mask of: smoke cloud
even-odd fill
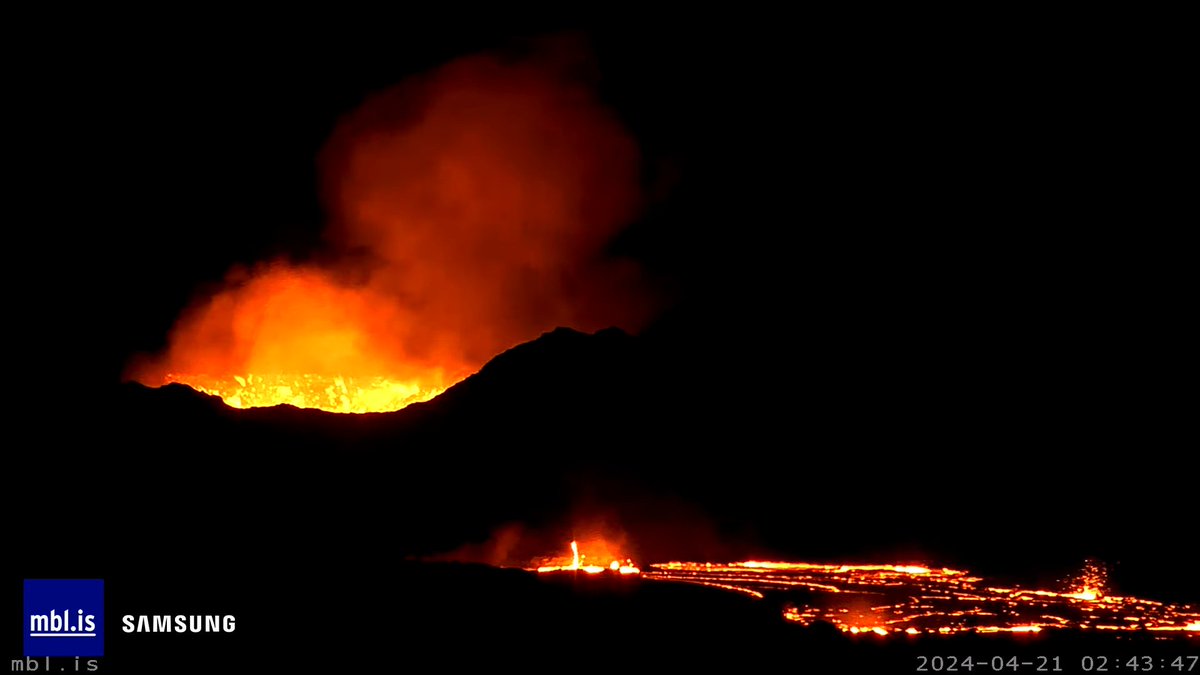
[[[330,253],[320,265],[277,261],[231,272],[222,288],[190,306],[173,327],[166,352],[131,369],[131,377],[156,387],[172,374],[243,375],[250,373],[311,373],[330,376],[384,377],[437,391],[469,374],[499,352],[561,324],[588,331],[615,325],[636,331],[649,316],[651,307],[637,266],[604,253],[613,236],[637,216],[641,202],[638,147],[611,113],[600,104],[590,84],[587,55],[574,43],[558,41],[517,56],[480,55],[464,58],[370,97],[338,124],[319,158],[329,221],[325,234]]]

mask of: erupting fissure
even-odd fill
[[[580,571],[590,574],[597,574],[605,572],[615,572],[623,575],[640,574],[641,570],[635,565],[632,559],[627,558],[623,561],[618,558],[601,554],[600,560],[610,559],[606,566],[587,562],[587,554],[581,554],[578,542],[573,540],[569,543],[572,555],[568,564],[562,559],[554,559],[536,567],[536,571],[540,573]],[[607,553],[607,545],[600,544],[595,547]]]
[[[312,408],[341,413],[363,413],[395,411],[414,403],[427,401],[444,391],[444,386],[424,388],[418,381],[396,381],[381,377],[361,378],[307,374],[283,375],[259,375],[251,373],[221,377],[170,373],[165,376],[165,383],[181,383],[207,394],[218,396],[228,405],[235,408],[266,407],[285,404],[301,408]]]
[[[476,371],[497,354],[562,325],[590,333],[611,326],[637,331],[654,312],[638,266],[609,254],[611,241],[637,216],[643,202],[638,148],[613,114],[599,102],[588,76],[588,52],[567,37],[528,46],[516,54],[468,56],[371,96],[338,123],[320,156],[324,200],[329,216],[322,252],[305,261],[281,260],[231,270],[219,288],[197,299],[176,321],[164,352],[131,362],[125,376],[152,387],[181,382],[240,408],[285,405],[352,413],[391,411],[432,398]]]

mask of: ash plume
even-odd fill
[[[605,254],[611,239],[637,216],[641,203],[638,146],[594,94],[587,52],[573,40],[553,40],[518,54],[468,56],[371,96],[338,123],[321,154],[328,251],[321,264],[278,260],[231,272],[218,291],[197,299],[175,322],[164,353],[133,362],[126,376],[157,387],[174,374],[316,373],[320,375],[384,377],[436,392],[469,374],[503,350],[559,325],[590,331],[613,325],[636,331],[649,318],[653,303],[637,266]]]

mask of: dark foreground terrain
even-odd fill
[[[827,625],[801,627],[785,623],[774,605],[714,589],[628,578],[567,574],[553,577],[476,565],[411,563],[377,560],[304,572],[289,567],[254,570],[218,566],[184,575],[169,563],[113,574],[108,586],[110,623],[123,613],[152,613],[178,607],[238,615],[238,631],[229,635],[122,634],[112,627],[101,672],[362,672],[500,670],[527,672],[664,672],[763,669],[810,673],[900,673],[945,670],[952,657],[962,664],[971,656],[974,670],[958,665],[959,672],[1045,672],[1055,672],[1055,656],[1062,673],[1089,672],[1106,662],[1110,673],[1132,658],[1150,657],[1156,672],[1175,672],[1166,667],[1175,657],[1200,654],[1196,639],[1158,640],[1139,635],[1122,639],[1071,632],[1015,636],[848,636]]]
[[[777,607],[722,591],[629,579],[572,581],[483,566],[431,565],[411,562],[489,541],[499,527],[516,522],[537,536],[541,554],[560,552],[580,523],[599,519],[620,529],[634,560],[841,559],[928,562],[990,573],[1016,573],[1047,585],[1091,556],[1114,564],[1113,582],[1121,593],[1172,601],[1195,601],[1192,531],[1185,527],[1189,477],[1163,445],[1145,445],[1163,461],[1105,470],[1085,455],[1088,444],[1154,440],[1133,412],[1101,429],[1072,425],[1069,417],[1010,416],[951,394],[801,388],[802,378],[764,376],[738,392],[706,386],[715,380],[695,354],[674,351],[679,339],[559,330],[498,356],[480,372],[429,403],[388,414],[348,416],[285,408],[238,411],[179,385],[156,390],[130,384],[104,391],[66,390],[53,402],[54,415],[8,413],[13,471],[4,475],[7,530],[4,653],[17,658],[22,578],[104,578],[109,636],[103,672],[238,672],[262,666],[271,671],[379,672],[412,669],[419,663],[561,670],[744,667],[767,663],[798,672],[912,672],[918,655],[1134,655],[1196,646],[1063,635],[886,640],[852,639],[830,628],[787,625]],[[156,614],[236,614],[238,630],[230,635],[127,635],[120,632],[121,615]],[[727,451],[717,462],[696,461],[713,446]]]

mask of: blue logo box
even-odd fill
[[[24,654],[28,657],[44,657],[104,656],[104,580],[28,579],[24,582],[24,614],[23,636]]]

